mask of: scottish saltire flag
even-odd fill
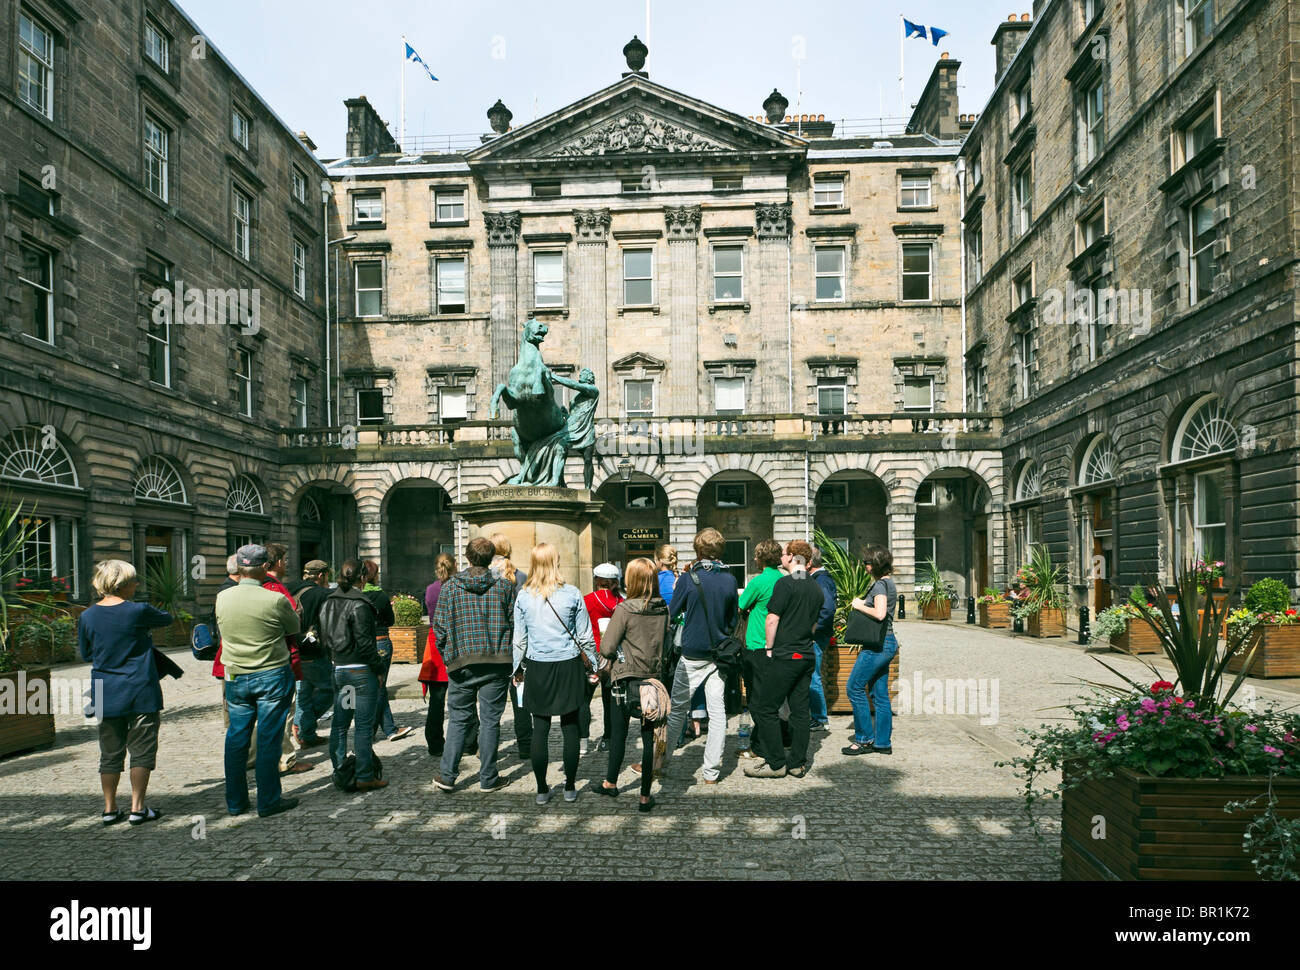
[[[409,43],[406,44],[406,60],[415,62],[424,68],[431,80],[438,81],[438,78],[433,74],[431,70]]]
[[[948,34],[947,31],[934,27],[930,27],[930,35],[934,46],[938,45],[940,39]]]
[[[905,38],[918,37],[925,40],[927,36],[927,28],[923,25],[916,24],[904,18],[903,21],[905,28]],[[929,36],[934,46],[937,46],[941,38],[948,35],[948,31],[935,27],[929,27]]]

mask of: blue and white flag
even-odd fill
[[[927,39],[927,26],[916,24],[903,17],[903,22],[905,29],[905,38],[916,37],[923,39]],[[941,38],[948,35],[948,31],[935,27],[929,27],[929,36],[934,46],[937,46]]]
[[[434,75],[428,66],[409,43],[406,43],[406,52],[405,57],[407,61],[413,61],[423,67],[431,80],[438,81],[438,78]]]

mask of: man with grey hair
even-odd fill
[[[833,630],[838,596],[834,579],[824,566],[822,550],[819,546],[813,544],[809,570],[810,574],[821,586],[825,599],[824,607],[818,615],[813,634],[813,641],[815,653],[815,662],[809,690],[811,726],[812,731],[829,731],[829,714],[821,677],[823,658],[828,649]]]

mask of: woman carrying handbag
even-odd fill
[[[886,548],[874,547],[867,552],[867,564],[874,581],[866,597],[853,599],[846,629],[846,642],[860,644],[858,655],[847,682],[846,692],[853,709],[854,729],[852,743],[841,750],[844,755],[854,756],[868,754],[892,754],[892,712],[888,689],[888,674],[890,663],[899,650],[893,629],[893,615],[897,599],[897,590],[892,577],[892,554]],[[869,692],[875,706],[874,718],[868,698]]]

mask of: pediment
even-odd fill
[[[471,165],[516,162],[637,159],[662,155],[703,154],[802,153],[808,142],[793,135],[656,84],[635,74],[589,97],[489,141],[466,155]]]
[[[617,372],[640,370],[655,372],[662,371],[665,367],[665,361],[643,352],[636,351],[613,362],[610,367]]]

